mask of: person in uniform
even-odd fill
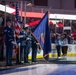
[[[33,35],[32,38],[32,62],[35,63],[37,62],[36,58],[37,54],[38,45],[37,41]]]
[[[14,40],[14,35],[13,30],[11,26],[12,26],[12,24],[11,20],[7,20],[6,25],[6,27],[4,29],[5,40],[6,50],[6,66],[12,66],[12,60],[13,48],[13,43],[12,43]]]
[[[19,49],[18,52],[16,55],[16,64],[23,64],[21,63],[22,59],[22,57],[23,55],[24,63],[29,63],[28,60],[28,55],[30,50],[31,44],[31,38],[30,31],[28,25],[23,28],[23,25],[22,27],[21,25],[22,29],[18,37],[17,43],[20,43],[20,49],[19,47],[20,51]]]
[[[29,63],[28,60],[28,56],[30,51],[31,45],[31,35],[29,26],[26,24],[24,29],[25,31],[25,40],[24,40],[26,44],[26,46],[24,50],[24,63]]]
[[[21,62],[23,57],[22,58],[23,54],[23,50],[25,49],[26,43],[24,41],[25,36],[25,32],[23,28],[23,23],[21,21],[20,25],[21,23],[21,30],[20,34],[16,37],[16,39],[18,46],[16,57],[16,64],[24,64]]]

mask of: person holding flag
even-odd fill
[[[22,28],[22,29],[19,35],[18,36],[17,44],[18,42],[20,45],[20,51],[19,49],[17,54],[16,55],[17,60],[16,58],[16,64],[24,64],[20,61],[22,61],[22,55],[24,58],[24,63],[29,63],[28,60],[28,56],[31,46],[31,37],[30,30],[27,24],[26,23],[24,28]],[[20,26],[22,27],[24,26]],[[26,27],[26,25],[27,25],[27,26]]]
[[[28,60],[28,56],[30,51],[32,40],[32,38],[30,30],[29,25],[25,24],[24,31],[25,29],[25,35],[24,33],[25,36],[24,41],[26,44],[26,46],[24,50],[24,63],[29,63]]]
[[[19,50],[17,55],[16,56],[17,60],[16,58],[16,63],[23,64],[21,63],[23,52],[23,48],[24,50],[24,63],[28,63],[28,56],[30,47],[30,43],[31,44],[29,40],[31,39],[27,36],[29,36],[29,27],[27,27],[26,23],[24,29],[23,26],[20,22],[19,14],[18,7],[18,2],[16,2],[16,14],[15,27],[15,36],[16,34],[18,41],[17,39],[17,43],[19,43]]]
[[[24,36],[25,32],[23,28],[23,23],[21,21],[20,26],[21,24],[21,30],[19,34],[16,38],[16,41],[18,45],[18,47],[16,55],[16,64],[24,64],[20,61],[22,61],[23,52],[23,48],[24,49],[26,45],[24,41],[25,35]]]
[[[14,24],[15,22],[14,30],[15,28],[14,35],[17,37],[15,38],[14,38],[17,43],[18,46],[17,46],[15,51],[16,55],[16,64],[23,64],[21,62],[22,58],[23,48],[23,34],[24,36],[23,24],[20,20],[19,14],[18,3],[17,1],[16,3],[16,12],[15,19]]]
[[[39,43],[37,41],[33,35],[32,36],[32,61],[33,63],[37,63],[36,57],[37,55],[38,47],[40,49]]]

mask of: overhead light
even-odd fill
[[[9,8],[11,7],[6,6],[6,12],[8,13],[12,14],[11,13],[15,12],[15,9]],[[1,11],[5,12],[5,6],[0,4],[0,11]]]
[[[50,14],[49,18],[52,19],[61,19],[72,20],[76,20],[76,15],[72,15],[64,14]]]

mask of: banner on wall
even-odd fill
[[[76,45],[72,44],[69,44],[68,46],[68,50],[67,54],[71,54],[71,55],[76,53]],[[50,53],[51,54],[57,54],[56,45],[54,44],[50,45],[53,47],[51,47],[52,49]],[[43,57],[43,50],[40,51],[42,52],[38,52],[37,55],[39,57]],[[6,54],[6,48],[4,44],[4,58]],[[30,50],[29,56],[31,57],[32,53],[31,55],[32,50]],[[13,50],[13,56],[14,58],[16,54],[15,54]]]

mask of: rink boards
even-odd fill
[[[67,56],[70,57],[68,56],[72,57],[70,56],[76,56],[76,45],[74,44],[68,44],[68,49]],[[53,44],[51,46],[52,49],[50,53],[49,52],[49,57],[52,58],[53,57],[57,57],[57,53],[56,46],[57,45]],[[37,54],[37,58],[43,58],[43,50],[38,50]],[[32,50],[30,50],[29,57],[30,60],[31,58],[32,53],[31,55],[32,51]],[[4,49],[4,56],[5,58],[6,50],[6,49]],[[13,50],[13,57],[14,59],[16,54],[15,54]],[[62,49],[61,51],[61,57],[62,55]]]

